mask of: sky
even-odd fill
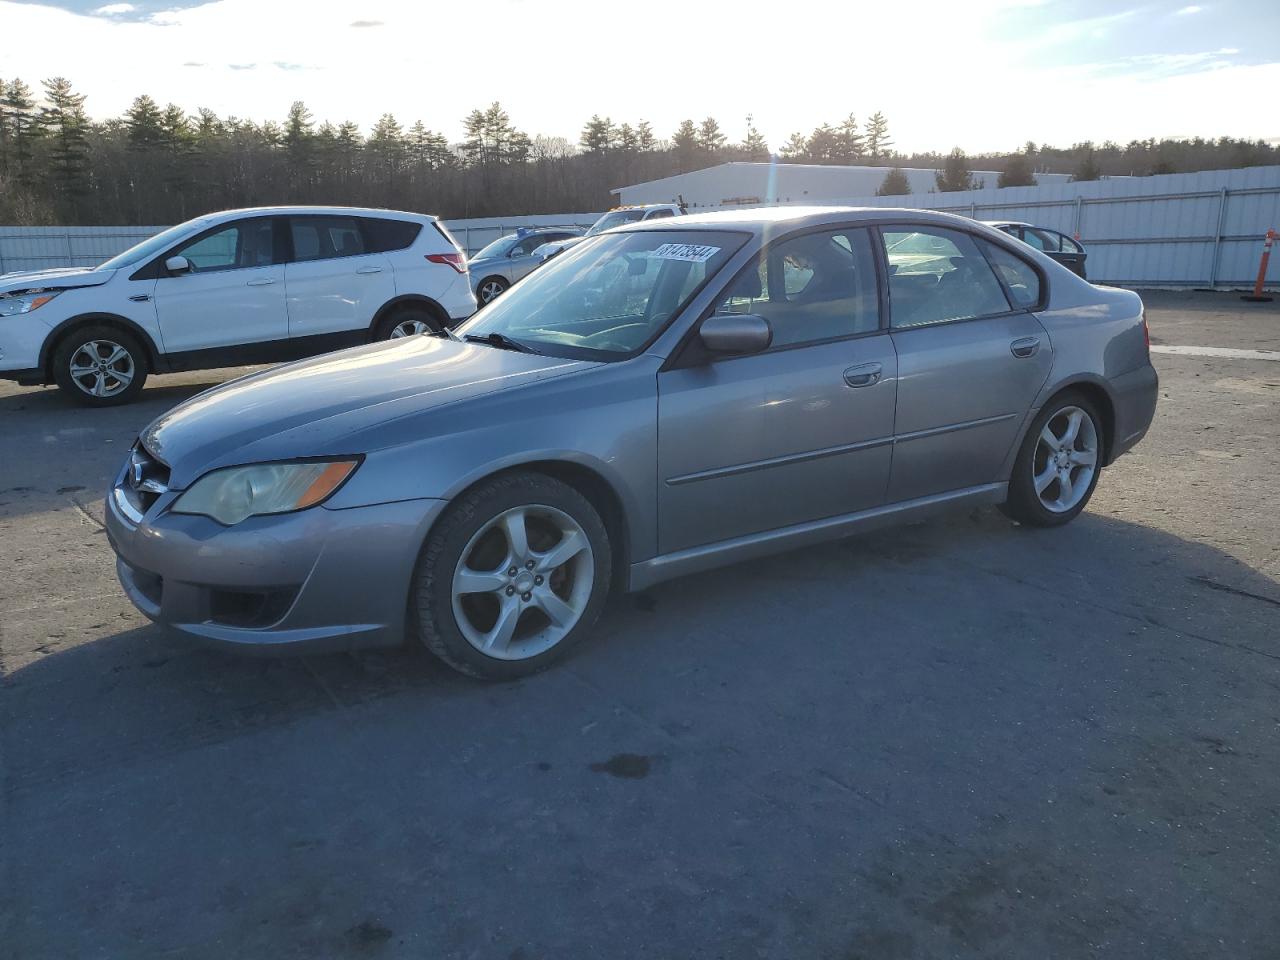
[[[0,78],[21,77],[36,89],[42,79],[62,74],[87,96],[92,117],[119,116],[137,95],[257,121],[283,118],[293,100],[303,100],[318,120],[354,120],[366,130],[386,111],[408,126],[416,120],[459,141],[465,113],[498,99],[522,131],[576,140],[586,119],[597,113],[619,122],[649,120],[658,136],[667,138],[682,119],[715,116],[732,141],[744,138],[748,114],[776,151],[792,132],[883,111],[897,150],[1013,150],[1028,140],[1062,146],[1084,140],[1223,135],[1280,140],[1280,2],[1273,0],[1126,3],[1121,0],[914,0],[906,2],[653,0],[638,4],[593,0],[359,0],[220,0],[198,3],[182,0],[0,2]]]

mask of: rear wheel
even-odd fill
[[[379,322],[376,333],[376,339],[381,340],[396,339],[428,333],[437,332],[442,328],[437,318],[424,307],[412,306],[398,309]]]
[[[1012,518],[1026,524],[1045,527],[1061,525],[1071,520],[1085,508],[1096,486],[1101,469],[1104,436],[1101,419],[1092,403],[1082,395],[1067,393],[1053,400],[1041,411],[1025,437],[1014,466],[1004,511]]]
[[[495,299],[508,289],[509,284],[503,277],[493,276],[485,279],[477,286],[477,298],[480,304],[484,305]]]
[[[492,478],[455,502],[430,535],[419,564],[414,599],[421,638],[431,651],[457,670],[478,677],[508,679],[532,674],[550,665],[583,640],[597,618],[609,591],[611,556],[607,529],[591,503],[571,486],[541,474],[520,472]]]
[[[96,407],[118,405],[133,401],[141,391],[148,375],[147,357],[139,342],[133,335],[113,327],[89,326],[72,332],[59,343],[53,355],[53,371],[55,382],[70,397],[83,405]]]

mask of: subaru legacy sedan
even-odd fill
[[[1024,244],[967,218],[908,210],[787,207],[669,219],[608,232],[578,244],[454,330],[363,346],[253,374],[197,395],[159,418],[143,431],[108,494],[105,514],[124,590],[146,616],[223,646],[271,652],[400,644],[409,634],[453,667],[472,675],[509,679],[545,667],[587,637],[610,589],[641,590],[664,579],[954,508],[998,504],[1019,523],[1053,528],[1084,510],[1103,470],[1142,438],[1153,416],[1157,390],[1141,300],[1131,292],[1091,285]]]

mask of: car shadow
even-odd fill
[[[1215,547],[1097,513],[1054,531],[1023,529],[982,510],[716,570],[611,600],[592,640],[551,671],[514,683],[481,683],[456,675],[419,648],[293,659],[250,659],[204,650],[153,626],[123,630],[10,669],[1,686],[14,948],[25,955],[161,953],[216,942],[221,955],[346,956],[359,931],[441,946],[438,955],[520,954],[519,943],[543,944],[537,955],[575,955],[574,945],[641,942],[660,912],[664,938],[696,953],[863,956],[868,942],[915,944],[909,955],[1046,956],[1054,945],[1090,943],[1087,917],[1122,918],[1105,933],[1121,954],[1190,957],[1259,923],[1270,889],[1242,878],[1265,873],[1277,781],[1269,722],[1280,685],[1280,585]],[[1160,881],[1195,866],[1200,913],[1186,914],[1183,886]],[[590,918],[565,909],[589,898]],[[485,921],[500,909],[504,930]]]

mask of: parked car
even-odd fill
[[[686,207],[681,203],[661,203],[663,204],[634,205],[615,208],[599,217],[583,236],[570,238],[549,242],[533,251],[536,266],[540,265],[575,245],[585,238],[595,236],[607,230],[630,223],[668,218],[683,215]]]
[[[400,644],[408,630],[453,668],[482,677],[515,677],[543,668],[586,637],[612,586],[638,591],[664,579],[954,508],[996,503],[1023,524],[1054,528],[1080,514],[1105,468],[1144,437],[1158,393],[1141,299],[1129,290],[1093,287],[1039,252],[964,217],[910,210],[780,207],[633,225],[592,239],[550,262],[453,332],[361,347],[263,372],[214,388],[164,414],[144,430],[107,494],[106,521],[125,592],[145,615],[212,642],[266,652]]]
[[[544,229],[523,229],[494,241],[479,251],[469,262],[472,288],[480,305],[486,304],[504,292],[513,284],[537,267],[541,261],[532,256],[535,249],[549,242],[560,241],[580,236],[582,230],[571,228],[548,228]]]
[[[1058,231],[1014,221],[985,221],[988,225],[1017,238],[1039,250],[1052,259],[1066,266],[1083,279],[1087,277],[1085,264],[1087,253],[1083,245],[1071,237]]]
[[[93,268],[10,274],[0,277],[0,376],[27,385],[55,383],[78,402],[97,407],[135,400],[149,374],[295,359],[355,344],[440,329],[475,312],[464,255],[442,224],[430,215],[350,208],[274,207],[228,211],[200,217],[164,231]]]

